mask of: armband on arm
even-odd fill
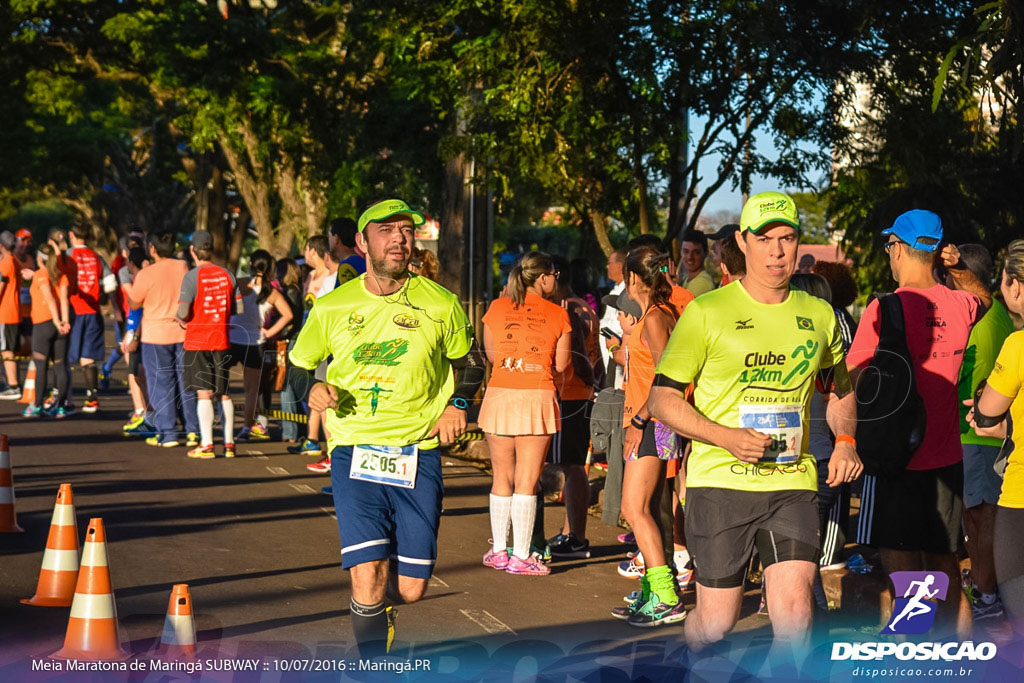
[[[657,374],[653,382],[653,386],[658,387],[665,387],[675,389],[681,393],[685,393],[689,385],[689,383],[677,381],[662,374]]]
[[[467,402],[472,401],[483,382],[485,373],[484,365],[475,338],[469,352],[461,358],[451,360],[455,378],[455,387],[451,399],[461,399]]]
[[[1004,420],[1008,411],[998,416],[990,416],[983,414],[979,411],[979,405],[981,397],[987,384],[987,380],[982,380],[976,389],[974,396],[974,421],[977,427],[984,428],[994,427]]]

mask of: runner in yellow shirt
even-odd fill
[[[766,567],[767,599],[775,636],[775,655],[792,647],[807,648],[812,611],[812,587],[819,551],[816,463],[808,448],[809,398],[822,369],[823,379],[834,394],[829,402],[828,424],[839,437],[829,464],[829,486],[853,480],[862,470],[853,439],[857,409],[843,361],[841,339],[832,309],[826,302],[789,287],[799,243],[799,218],[790,197],[772,192],[751,196],[742,212],[741,231],[734,236],[747,261],[744,279],[700,296],[686,307],[661,358],[647,406],[652,416],[694,443],[687,467],[686,533],[697,576],[697,606],[686,622],[686,639],[693,652],[726,636],[738,619],[746,566],[755,544]],[[689,384],[694,384],[694,406],[682,397]]]
[[[436,559],[438,527],[443,493],[439,443],[450,443],[466,430],[466,409],[483,380],[483,365],[473,347],[472,327],[456,296],[436,283],[408,272],[414,229],[424,218],[402,201],[391,199],[372,203],[359,218],[358,246],[367,253],[367,272],[318,298],[289,355],[293,365],[311,372],[328,357],[327,381],[313,385],[309,400],[311,411],[327,411],[333,494],[342,544],[342,567],[352,573],[351,617],[356,640],[364,657],[382,654],[391,645],[393,614],[384,597],[391,573],[391,598],[412,603],[423,596]]]
[[[1014,448],[1008,457],[996,511],[993,538],[995,572],[1000,596],[1011,624],[1018,637],[1024,636],[1024,556],[1021,552],[1021,544],[1024,539],[1024,331],[1017,331],[1005,339],[977,406],[966,417],[979,436],[1011,438]],[[1007,309],[1018,315],[1024,314],[1024,240],[1014,240],[1008,247],[1001,280],[1001,291]],[[1008,414],[1012,421],[1012,433],[1007,434]]]

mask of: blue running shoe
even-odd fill
[[[292,454],[303,454],[311,456],[318,456],[322,455],[322,451],[320,443],[307,439],[303,443],[293,446],[287,447],[287,451]],[[237,436],[235,441],[238,441]]]

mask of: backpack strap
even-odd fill
[[[891,349],[907,348],[906,330],[902,304],[898,296],[894,293],[884,293],[876,296],[879,302],[880,323],[879,340],[879,345]]]

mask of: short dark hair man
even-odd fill
[[[681,242],[680,257],[678,277],[679,284],[686,288],[695,296],[699,296],[714,289],[715,285],[714,278],[704,269],[704,262],[708,254],[708,239],[706,234],[699,230],[691,228],[684,232]]]
[[[79,363],[86,380],[86,396],[81,411],[94,414],[99,408],[98,391],[99,362],[105,361],[104,322],[100,309],[109,294],[115,292],[118,286],[116,277],[102,257],[86,245],[85,239],[88,233],[81,225],[74,225],[69,232],[70,246],[69,256],[75,261],[77,275],[74,290],[69,299],[75,314],[68,347],[68,367]]]
[[[209,232],[200,229],[193,234],[190,250],[197,265],[183,277],[176,318],[185,328],[185,338],[183,343],[186,390],[197,392],[197,411],[200,433],[200,444],[186,453],[189,458],[214,459],[213,430],[214,414],[213,397],[219,397],[221,403],[225,458],[233,458],[235,454],[233,431],[234,407],[228,390],[230,365],[225,353],[230,347],[228,335],[231,317],[241,305],[241,296],[234,275],[211,261],[213,254],[213,239]]]
[[[142,308],[141,331],[142,360],[154,417],[154,425],[159,433],[145,440],[148,445],[163,447],[175,447],[179,445],[176,421],[179,406],[184,416],[187,446],[198,446],[199,425],[196,411],[195,392],[186,390],[184,372],[184,348],[185,332],[175,317],[183,278],[189,269],[184,261],[175,258],[175,235],[167,230],[148,235],[149,253],[154,262],[137,273],[131,284],[124,287],[131,309]]]
[[[385,604],[385,591],[394,570],[393,594],[405,602],[415,602],[424,595],[436,558],[442,491],[439,443],[450,443],[466,430],[466,408],[482,382],[484,369],[473,344],[472,327],[457,297],[436,283],[408,272],[415,226],[423,222],[422,215],[397,198],[372,203],[358,218],[359,245],[367,255],[367,271],[316,302],[289,355],[293,365],[311,371],[330,356],[326,382],[315,383],[308,397],[311,411],[327,411],[333,494],[342,544],[342,567],[352,573],[351,621],[363,657],[381,654],[389,647],[393,632],[391,607]]]
[[[366,269],[365,259],[355,251],[356,244],[357,224],[355,220],[347,217],[342,217],[331,220],[328,238],[331,252],[338,265],[336,287],[364,273]]]

